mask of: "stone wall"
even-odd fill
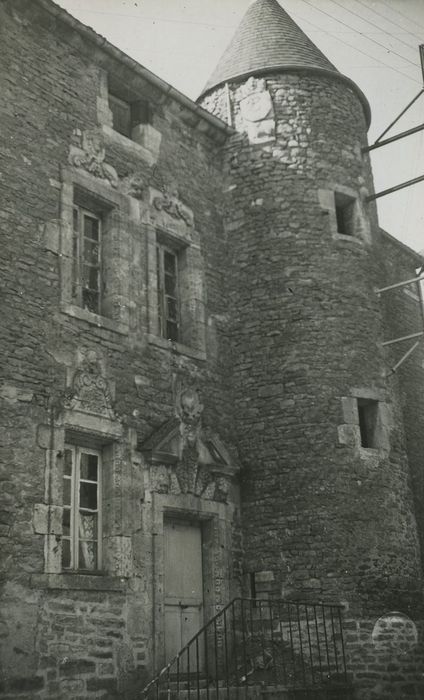
[[[231,443],[231,413],[226,356],[226,307],[225,246],[220,199],[221,178],[219,148],[222,132],[177,103],[74,28],[33,2],[1,2],[0,12],[2,69],[0,77],[2,129],[0,139],[2,333],[1,338],[1,483],[2,621],[0,626],[2,663],[1,691],[5,697],[64,698],[130,697],[163,661],[152,625],[163,618],[163,548],[159,547],[152,566],[155,538],[168,512],[201,520],[205,529],[214,526],[215,537],[208,546],[208,568],[216,584],[207,603],[213,610],[239,588],[240,532],[238,523],[237,458]],[[102,452],[105,469],[103,495],[103,574],[61,573],[63,448],[66,442],[95,447]],[[102,210],[107,250],[103,271],[106,280],[104,313],[92,314],[72,300],[72,206],[89,198]],[[184,336],[177,344],[159,337],[156,316],[155,247],[158,233],[184,252],[184,291],[194,302],[187,303]],[[113,131],[105,93],[107,74],[150,102],[151,123],[140,128],[136,142]],[[193,391],[202,403],[195,420],[191,412]]]
[[[388,647],[377,649],[371,633],[378,618],[393,611],[401,611],[419,626],[422,614],[421,559],[407,455],[408,416],[396,380],[389,375],[391,358],[381,344],[388,334],[381,303],[375,290],[386,283],[383,259],[384,251],[373,204],[365,199],[374,190],[368,157],[360,152],[366,141],[363,108],[352,90],[333,78],[286,73],[229,85],[233,123],[239,132],[226,143],[227,200],[226,223],[234,272],[231,293],[235,397],[238,447],[244,469],[241,492],[245,550],[245,572],[253,572],[256,588],[280,597],[342,602],[356,632],[347,639],[348,662],[361,698],[388,697],[387,690],[397,672],[396,697],[419,697],[419,646],[405,656],[394,659]],[[378,434],[374,445],[363,446],[359,423],[358,400],[378,402]],[[201,101],[213,113],[223,116],[228,104],[224,88],[217,88]],[[351,230],[340,231],[336,210],[337,196],[351,200]],[[404,328],[415,325],[416,308],[405,307],[411,302],[402,292]],[[414,425],[422,425],[420,401],[412,402],[420,417]],[[390,255],[398,266],[403,256],[393,251]],[[391,319],[398,310],[390,306],[387,311]]]

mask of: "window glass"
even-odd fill
[[[169,249],[161,245],[157,245],[157,269],[158,303],[159,331],[162,336],[176,342],[180,340],[179,335],[179,306],[178,283],[178,257],[176,252]]]
[[[62,565],[63,569],[80,570],[97,570],[100,565],[100,543],[101,539],[100,528],[100,477],[101,473],[100,454],[96,451],[78,447],[65,448],[65,465],[63,481],[62,550]]]
[[[83,308],[93,313],[101,314],[101,219],[97,215],[78,206],[74,206],[73,261],[72,295],[75,302]]]

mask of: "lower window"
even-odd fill
[[[101,452],[72,445],[65,445],[65,453],[63,478],[62,567],[65,570],[95,571],[101,569]]]

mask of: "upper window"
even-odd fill
[[[100,314],[102,305],[101,293],[102,289],[102,217],[94,212],[74,204],[73,211],[73,244],[72,248],[73,258],[72,285],[72,296],[74,303],[90,312]]]
[[[158,244],[156,249],[157,263],[158,316],[159,328],[160,335],[165,338],[176,342],[180,340],[180,305],[178,275],[178,256],[176,252],[164,245]]]
[[[355,204],[355,199],[347,195],[336,192],[335,195],[335,208],[337,224],[337,233],[344,235],[354,236],[355,232],[354,226]]]
[[[133,128],[140,124],[148,124],[150,120],[149,109],[149,105],[147,101],[138,99],[137,97],[125,94],[118,90],[112,89],[109,85],[108,96],[109,108],[112,114],[112,125],[114,130],[123,135],[131,139],[133,135]]]
[[[62,565],[62,569],[69,570],[95,571],[101,569],[101,454],[97,451],[72,445],[66,445],[64,454],[63,493],[63,506]]]
[[[112,113],[113,125],[114,130],[131,139],[132,122],[131,115],[131,104],[114,95],[109,92],[109,107]]]

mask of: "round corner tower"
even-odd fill
[[[225,147],[228,248],[234,403],[236,438],[242,465],[242,506],[246,574],[252,574],[258,588],[279,596],[346,601],[359,610],[400,609],[411,588],[418,589],[421,566],[400,411],[393,382],[387,378],[380,303],[375,290],[380,284],[381,256],[376,208],[365,199],[374,190],[369,158],[362,154],[370,118],[368,102],[354,82],[339,73],[275,0],[254,1],[201,96],[199,104],[235,127]]]

